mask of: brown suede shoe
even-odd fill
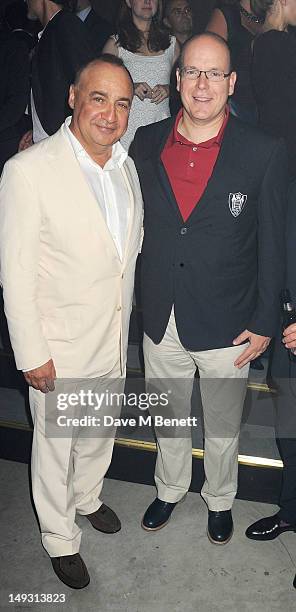
[[[87,586],[90,582],[90,578],[85,564],[82,558],[78,552],[76,554],[64,556],[56,557],[51,557],[51,560],[54,571],[60,580],[65,584],[71,588],[76,589],[81,589]]]
[[[118,532],[121,528],[121,523],[114,511],[103,503],[99,509],[95,512],[85,516],[91,523],[94,528],[104,533],[114,533]]]

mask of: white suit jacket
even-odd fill
[[[140,246],[143,204],[138,178],[132,159],[127,158],[122,168],[130,196],[130,215],[124,255],[121,261],[99,206],[84,177],[68,139],[61,129],[54,135],[12,158],[5,166],[0,185],[0,281],[3,287],[5,310],[17,367],[24,370],[38,367],[53,358],[58,377],[94,377],[108,374],[120,357],[123,372],[126,362],[129,321],[132,305],[135,265]]]

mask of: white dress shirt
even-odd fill
[[[76,13],[79,18],[84,22],[86,19],[91,10],[91,6],[88,7]]]
[[[48,137],[48,135],[43,128],[37,113],[34,101],[33,92],[31,88],[31,111],[33,130],[33,143],[37,143],[44,139]]]
[[[126,182],[122,170],[123,164],[127,157],[127,153],[119,141],[112,146],[112,155],[103,168],[96,163],[89,155],[69,128],[71,117],[67,117],[63,127],[69,139],[78,162],[89,186],[93,192],[115,244],[120,259],[122,260],[125,247],[130,211],[130,198]]]

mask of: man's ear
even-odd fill
[[[229,80],[229,91],[228,95],[230,96],[233,95],[235,87],[235,85],[237,78],[237,73],[234,71],[232,71]]]
[[[72,83],[69,90],[69,92],[68,103],[71,109],[73,110],[75,106],[75,87]]]
[[[171,25],[168,20],[167,17],[164,17],[163,20],[163,22],[167,28],[171,29]]]

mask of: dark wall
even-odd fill
[[[106,19],[111,23],[115,21],[118,12],[118,8],[120,4],[121,0],[93,0],[92,2],[93,6],[97,13]]]
[[[217,4],[216,0],[191,0],[191,4],[193,12],[193,17],[194,31],[195,33],[202,32],[205,28],[209,20],[211,13],[213,9]]]

